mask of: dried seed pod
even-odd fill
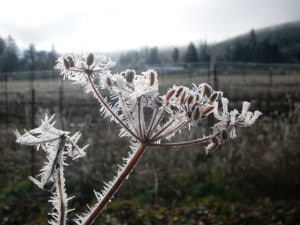
[[[187,103],[189,105],[193,102],[194,98],[194,96],[193,95],[189,95],[187,98],[186,104]]]
[[[207,84],[203,84],[203,95],[207,96],[207,97],[211,96],[213,89]]]
[[[194,118],[192,119],[197,121],[200,117],[200,111],[199,107],[196,107],[193,111],[192,117]]]
[[[186,93],[185,89],[182,93],[180,101],[180,105],[181,103],[183,105],[186,98],[187,91]]]
[[[86,64],[89,66],[91,66],[94,62],[95,58],[93,53],[90,53],[87,58],[86,60]]]
[[[75,64],[73,58],[74,57],[68,56],[66,57],[69,63],[70,67],[75,67]]]
[[[196,104],[195,102],[191,108],[191,109],[193,112],[198,105],[199,107],[199,103],[197,101]]]
[[[133,80],[135,76],[135,71],[133,70],[126,70],[126,74],[125,72],[124,76],[127,82],[131,83]]]
[[[176,95],[177,99],[182,92],[183,90],[183,87],[181,85],[177,90]]]
[[[166,95],[166,100],[168,103],[170,99],[174,96],[175,92],[175,91],[176,90],[172,89],[168,91]]]
[[[150,71],[149,80],[149,86],[153,86],[154,85],[156,76],[154,71]]]
[[[223,140],[227,140],[228,139],[228,135],[226,130],[222,130],[221,135]]]
[[[70,67],[69,61],[65,58],[63,58],[63,63],[66,69],[69,69]]]
[[[112,85],[112,80],[108,77],[107,76],[106,82],[109,87],[113,86]]]
[[[212,152],[216,150],[219,146],[219,142],[217,138],[216,137],[212,137],[211,142],[212,143],[210,143],[206,146],[206,150],[207,154],[208,152]]]
[[[221,98],[221,92],[214,92],[210,97],[210,101],[213,102],[219,102]]]
[[[203,116],[207,116],[213,111],[214,107],[214,106],[209,105],[202,110],[202,114]]]

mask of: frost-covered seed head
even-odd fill
[[[93,53],[89,53],[88,57],[87,55],[86,63],[89,67],[90,66],[95,62],[95,57]]]
[[[125,78],[127,82],[132,83],[132,81],[133,81],[136,74],[137,73],[133,70],[126,70],[125,74],[124,75]]]
[[[228,139],[228,135],[226,130],[222,130],[221,135],[223,140],[227,140]]]
[[[69,61],[65,58],[63,58],[63,62],[66,69],[69,69],[70,67]]]
[[[135,77],[136,73],[134,70],[131,70],[127,69],[127,70],[120,73],[121,77],[122,75],[128,83],[132,83]]]
[[[184,88],[181,86],[179,87],[177,88],[179,89],[177,89],[175,97],[178,98],[182,92]]]
[[[149,86],[153,86],[156,78],[156,73],[155,75],[154,71],[150,71],[149,78]]]
[[[207,84],[205,84],[207,83],[203,84],[203,95],[208,97],[211,96],[212,92],[212,88]]]
[[[106,79],[106,83],[108,87],[112,87],[112,81],[110,77],[107,77]]]
[[[206,147],[206,151],[207,153],[215,151],[219,146],[220,144],[217,138],[216,137],[212,137],[211,140],[211,141]]]
[[[180,99],[180,104],[183,105],[186,97],[187,93],[184,89],[181,93],[182,93]]]
[[[194,100],[194,96],[193,95],[189,95],[187,99],[187,103],[188,105],[192,104],[192,103]]]
[[[174,95],[176,91],[175,89],[172,89],[168,91],[165,98],[168,103],[169,101]]]
[[[197,121],[200,117],[200,111],[199,107],[196,107],[193,111],[192,118],[193,116],[193,120]]]
[[[209,105],[202,110],[202,115],[206,117],[207,116],[211,113],[213,112],[214,108],[214,106],[210,105]]]
[[[67,56],[66,59],[68,60],[70,67],[75,67],[75,65],[74,60],[72,56]]]
[[[219,102],[221,98],[221,93],[219,92],[214,92],[210,97],[210,101],[213,102]]]

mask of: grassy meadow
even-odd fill
[[[237,224],[299,224],[300,218],[300,85],[300,74],[278,75],[249,74],[235,75],[219,75],[217,85],[218,89],[223,90],[225,96],[232,100],[232,107],[240,108],[243,100],[251,101],[252,105],[251,110],[260,110],[265,114],[250,128],[237,130],[237,139],[228,142],[214,153],[206,155],[203,146],[193,146],[171,149],[166,148],[162,149],[153,148],[148,150],[135,169],[95,224],[115,225],[120,224],[161,224],[165,225],[186,224],[206,225],[211,224],[222,225]],[[87,203],[93,202],[93,189],[100,190],[104,181],[109,181],[129,149],[126,145],[127,141],[118,137],[119,131],[117,125],[101,118],[96,100],[90,94],[86,94],[77,86],[73,86],[68,82],[63,82],[59,79],[29,81],[19,80],[10,80],[6,83],[0,82],[0,136],[1,163],[0,168],[0,225],[10,225],[15,224],[34,225],[45,224],[51,207],[47,200],[49,194],[38,189],[26,178],[32,173],[37,174],[42,162],[40,152],[34,152],[32,148],[16,145],[13,129],[30,129],[32,124],[32,86],[35,90],[34,101],[34,121],[37,125],[45,113],[57,115],[57,126],[73,132],[78,131],[82,132],[82,144],[90,144],[86,158],[80,162],[72,161],[67,168],[67,191],[70,196],[76,196],[70,203],[74,210],[72,215],[82,211]],[[172,84],[190,86],[191,83],[212,82],[210,77],[193,74],[159,75],[160,88],[163,94]],[[183,132],[178,138],[195,137],[202,132],[200,125],[190,132]]]

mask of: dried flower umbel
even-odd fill
[[[60,57],[55,67],[64,77],[83,87],[87,93],[91,91],[100,104],[102,115],[109,118],[121,126],[120,137],[126,136],[130,138],[130,150],[128,158],[124,159],[125,163],[120,168],[113,180],[107,183],[102,192],[95,192],[97,203],[90,207],[87,212],[76,219],[77,224],[92,224],[136,164],[146,149],[152,146],[163,147],[182,146],[196,144],[205,144],[206,153],[216,150],[223,142],[236,137],[236,127],[246,127],[252,125],[261,114],[259,111],[249,112],[250,103],[244,101],[241,113],[236,110],[228,111],[228,99],[223,97],[223,93],[212,89],[207,83],[195,84],[190,88],[183,86],[172,86],[165,95],[160,95],[158,89],[158,74],[151,69],[138,75],[134,70],[127,70],[118,74],[112,74],[109,69],[116,64],[109,59],[91,53],[87,55],[73,56],[69,55]],[[205,134],[193,140],[177,141],[172,141],[172,137],[183,129],[191,129],[202,121],[207,119],[210,114],[214,119],[214,125],[208,129],[211,134]],[[83,149],[78,148],[75,141],[63,131],[56,140],[60,140],[56,146],[68,143],[69,148],[77,150],[76,156],[83,156]],[[31,130],[21,137],[17,131],[18,142],[26,145],[27,141],[19,141],[26,139],[26,135],[33,134]],[[55,178],[46,181],[58,183],[57,175],[53,175],[58,169],[50,169],[50,175]],[[58,150],[63,147],[57,147],[55,153],[59,158],[64,159],[65,150]],[[59,222],[51,224],[65,224],[66,218],[61,222],[56,214],[53,221]],[[103,96],[102,92],[104,89],[112,95],[108,98]],[[45,181],[38,182],[32,178],[35,183],[45,188]],[[58,196],[54,194],[53,201],[57,201]],[[53,188],[57,191],[58,185]],[[64,183],[64,178],[59,180]]]

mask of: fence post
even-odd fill
[[[35,91],[34,87],[31,91],[31,127],[34,128],[35,126]],[[35,149],[33,146],[31,149],[31,176],[34,176],[35,170]]]
[[[273,72],[273,68],[271,68],[273,67],[269,68],[269,85],[271,88],[272,84]]]
[[[215,63],[212,63],[211,65],[211,69],[212,85],[213,89],[217,90],[218,89],[218,85],[217,72],[217,67]]]
[[[4,72],[4,90],[5,94],[4,92],[5,96],[5,120],[6,126],[8,129],[8,91],[7,84],[8,80],[7,76],[7,72]]]
[[[61,83],[59,87],[59,107],[61,122],[61,127],[63,131],[64,129],[64,121],[63,114],[64,108],[63,110],[64,104],[63,106],[64,102],[64,91],[62,79],[61,78]]]

